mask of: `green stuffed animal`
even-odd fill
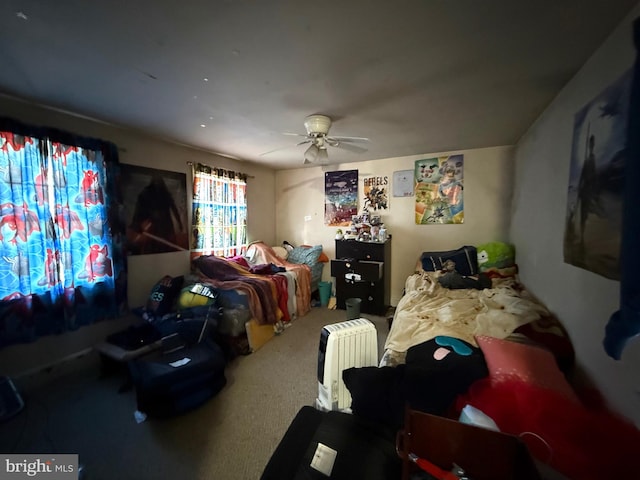
[[[480,272],[485,272],[496,269],[504,269],[512,267],[515,267],[515,249],[514,245],[502,242],[490,242],[477,246],[478,265]]]

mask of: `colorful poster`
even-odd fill
[[[352,215],[357,215],[358,185],[358,170],[350,170],[346,171],[325,172],[325,224],[329,226],[350,226]]]
[[[388,176],[380,176],[376,177],[368,177],[363,180],[364,189],[363,210],[367,212],[382,210],[385,210],[389,208],[388,195],[389,181]]]
[[[414,177],[415,181],[415,218],[416,224],[462,224],[464,220],[463,197],[463,154],[453,155],[415,161]]]
[[[620,279],[620,244],[621,240],[624,170],[626,159],[626,132],[632,75],[631,69],[575,114],[569,180],[564,241],[564,262],[615,280]]]

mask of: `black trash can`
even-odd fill
[[[360,318],[360,307],[362,300],[359,298],[348,298],[345,302],[346,306],[346,310],[347,320],[350,320]]]

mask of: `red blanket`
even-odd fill
[[[469,404],[479,409],[492,418],[503,432],[521,436],[534,457],[572,479],[581,480],[596,480],[633,477],[633,465],[640,451],[640,431],[627,421],[605,410],[588,408],[550,390],[517,381],[505,381],[493,384],[488,378],[474,383],[466,394],[457,399],[458,410]]]

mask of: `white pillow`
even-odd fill
[[[286,260],[289,252],[283,247],[281,246],[276,246],[272,247],[277,256],[284,260]]]

